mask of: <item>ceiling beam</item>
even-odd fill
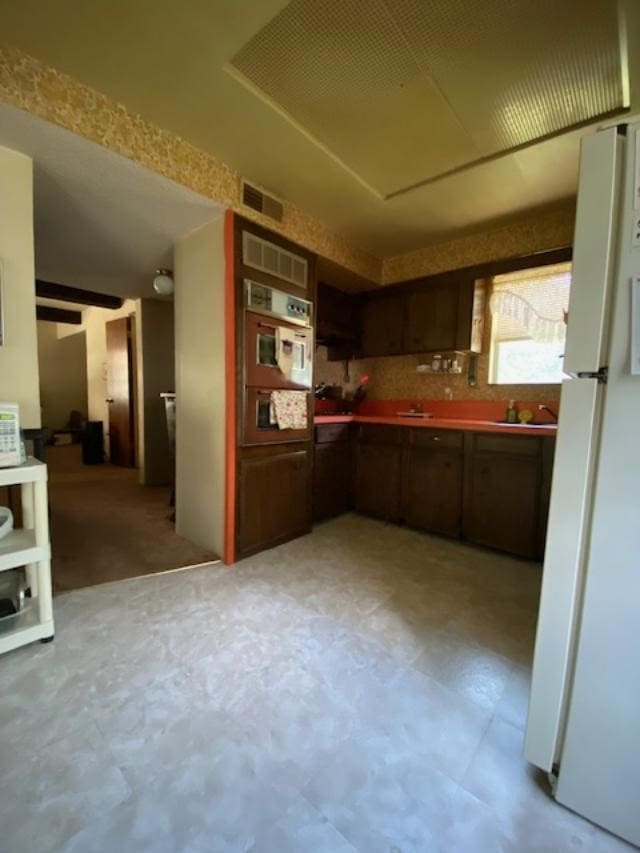
[[[123,304],[123,298],[111,295],[98,293],[57,283],[36,279],[36,296],[43,298],[54,299],[79,304],[96,306],[109,309],[119,309]]]
[[[48,306],[36,305],[36,320],[78,325],[82,325],[82,313],[79,311],[66,310]]]

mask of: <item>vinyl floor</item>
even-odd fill
[[[631,848],[551,800],[545,779],[523,761],[522,746],[540,575],[540,566],[348,514],[319,526],[311,534],[228,568],[216,565],[71,591],[55,598],[56,639],[53,643],[22,648],[0,658],[0,849],[6,853],[98,853],[252,851],[316,853],[498,852],[623,851]]]

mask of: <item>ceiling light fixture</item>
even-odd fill
[[[171,296],[174,291],[174,282],[171,270],[161,268],[156,270],[155,276],[153,280],[153,287],[156,293],[162,296]]]

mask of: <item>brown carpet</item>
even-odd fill
[[[48,447],[47,460],[49,467],[49,494],[51,517],[52,571],[55,592],[99,584],[216,560],[216,556],[175,534],[169,504],[170,487],[143,487],[137,483],[137,470],[108,465],[82,466],[80,446]]]

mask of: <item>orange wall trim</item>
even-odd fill
[[[226,209],[224,225],[225,285],[225,361],[226,375],[225,396],[226,400],[225,461],[225,540],[223,560],[229,566],[235,562],[235,515],[236,493],[236,357],[235,330],[235,273],[234,250],[234,212]]]

